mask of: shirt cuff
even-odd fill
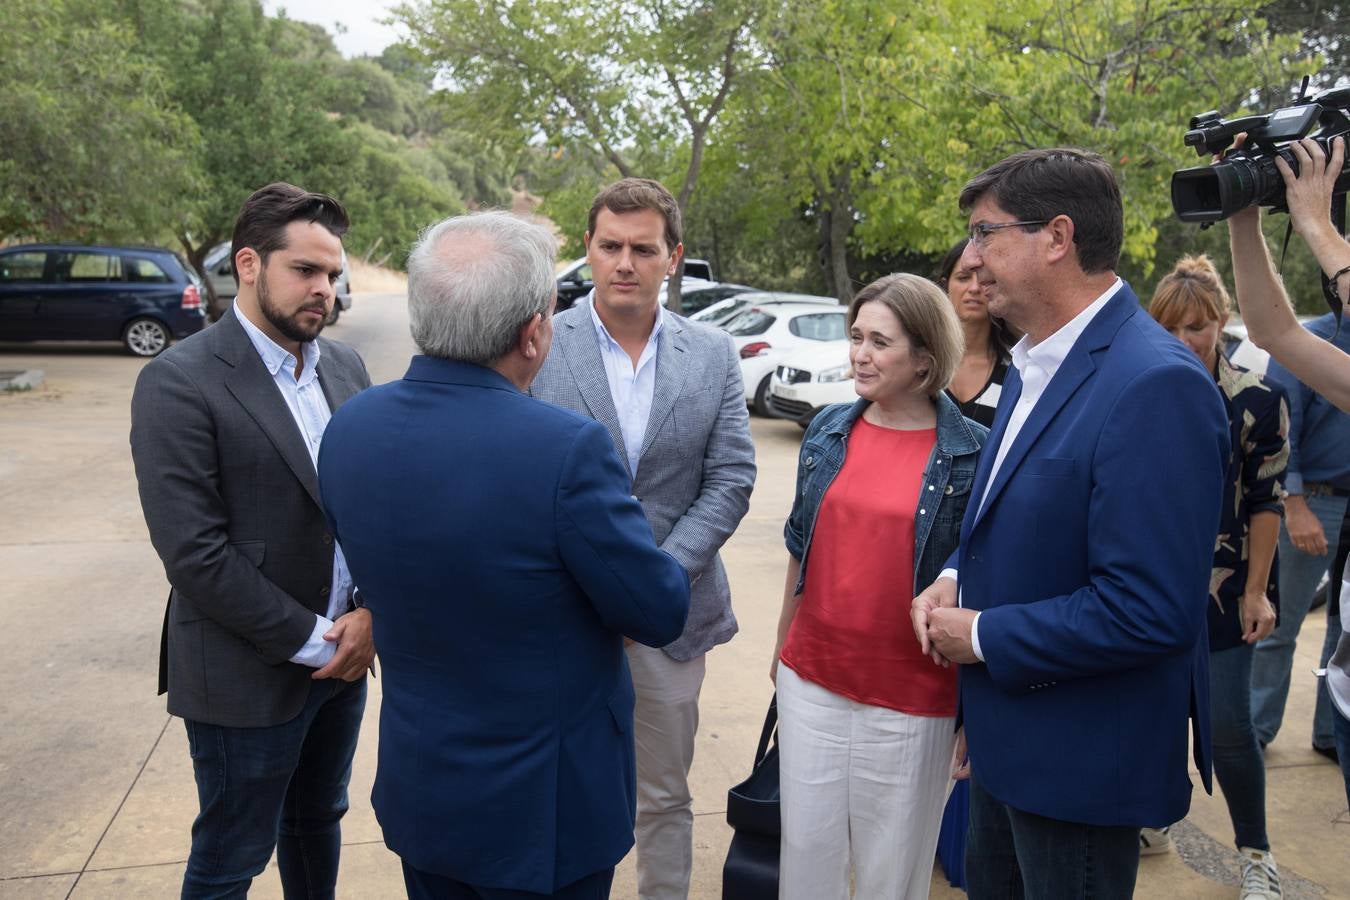
[[[1301,495],[1304,493],[1304,485],[1301,473],[1286,471],[1286,476],[1284,482],[1285,489],[1288,494]]]
[[[980,662],[985,662],[985,658],[982,652],[978,632],[978,621],[983,612],[977,612],[971,624],[971,637],[972,651]]]
[[[310,636],[297,653],[290,658],[291,662],[314,668],[320,668],[327,664],[333,657],[336,650],[336,643],[325,640],[323,636],[335,625],[329,618],[315,614],[316,622]]]
[[[949,578],[954,581],[958,581],[958,570],[954,568],[946,568],[939,574],[938,578]]]

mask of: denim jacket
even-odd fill
[[[937,407],[937,441],[925,469],[915,521],[915,568],[913,589],[915,593],[933,583],[959,542],[962,522],[970,496],[979,454],[989,431],[984,426],[963,417],[957,405],[942,392],[934,399]],[[816,519],[823,496],[844,463],[850,429],[871,401],[861,399],[851,404],[836,404],[826,407],[813,420],[802,441],[793,507],[784,529],[788,552],[802,563],[795,593],[800,594],[804,587],[810,544]]]

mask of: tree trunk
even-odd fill
[[[179,238],[190,266],[201,278],[205,293],[204,299],[209,320],[214,323],[225,313],[227,305],[216,293],[214,286],[204,267],[204,260],[209,250],[219,242],[215,236],[211,236],[195,246],[190,237],[180,233]]]
[[[852,226],[851,195],[848,172],[842,171],[834,175],[827,189],[821,179],[815,178],[820,204],[820,217],[818,230],[820,242],[820,259],[828,290],[844,305],[850,304],[854,294],[852,282],[848,272],[847,259],[847,242]]]
[[[683,262],[668,280],[667,289],[666,308],[679,315],[682,310],[682,298],[681,293],[683,269]]]

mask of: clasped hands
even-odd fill
[[[914,598],[911,608],[911,621],[922,650],[936,664],[947,667],[953,663],[966,664],[978,662],[972,643],[972,625],[976,612],[957,607],[958,595],[956,582],[948,577],[941,577]]]
[[[336,678],[349,682],[353,682],[364,676],[375,656],[371,615],[367,608],[357,608],[346,613],[338,618],[331,629],[323,635],[324,639],[337,645],[334,655],[327,664],[314,671],[311,676],[314,680]]]

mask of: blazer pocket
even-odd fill
[[[707,439],[716,417],[717,408],[713,402],[712,394],[705,389],[694,393],[680,396],[675,402],[670,420],[675,433],[675,446],[682,457],[703,457]]]
[[[261,540],[230,542],[229,546],[242,555],[256,566],[261,567],[265,558],[266,542]]]
[[[1038,457],[1027,459],[1022,469],[1028,474],[1050,477],[1067,477],[1072,475],[1075,469],[1075,460],[1071,458]]]

